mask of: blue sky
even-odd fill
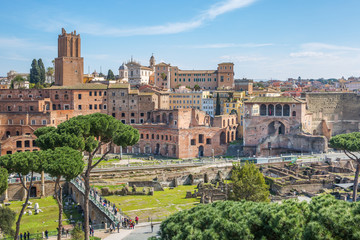
[[[57,37],[63,27],[69,32],[76,30],[82,37],[82,53],[85,73],[95,70],[106,73],[109,68],[117,74],[119,65],[132,57],[147,66],[148,60],[153,52],[157,62],[164,61],[183,69],[215,69],[220,62],[230,61],[235,63],[235,78],[270,79],[279,79],[284,80],[290,77],[317,78],[360,76],[360,33],[358,25],[358,12],[360,1],[356,0],[200,0],[165,1],[160,0],[146,1],[129,0],[105,1],[23,1],[14,0],[2,2],[0,18],[0,76],[4,76],[11,69],[21,72],[28,72],[33,58],[43,58],[46,67],[51,65],[51,60],[57,56]]]

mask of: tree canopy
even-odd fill
[[[11,81],[10,89],[21,88],[21,83],[24,83],[25,81],[25,80],[22,76],[18,75]]]
[[[256,166],[255,164],[246,162],[242,167],[240,164],[234,164],[232,171],[233,190],[230,198],[234,200],[245,200],[257,202],[260,201],[269,201],[269,186],[265,182],[265,180],[262,174]]]
[[[15,220],[16,214],[16,213],[9,208],[7,207],[0,207],[0,237],[1,235],[1,234],[13,236],[14,234],[13,225]]]
[[[0,195],[2,195],[8,187],[8,172],[5,168],[1,168],[0,166]]]
[[[360,238],[359,214],[360,208],[360,204],[336,200],[332,195],[325,195],[313,198],[310,203],[293,200],[287,200],[280,203],[273,203],[242,201],[238,202],[230,201],[221,201],[206,205],[199,205],[192,209],[179,212],[171,216],[161,223],[161,228],[160,239],[217,239],[222,240],[243,239],[247,240],[254,239],[264,240],[293,239],[305,240],[336,239],[343,239],[354,240]]]
[[[360,159],[358,153],[359,155],[360,149],[360,132],[351,132],[353,133],[341,134],[337,135],[331,138],[329,142],[331,147],[336,149],[343,150],[346,155],[351,159],[357,163],[354,181],[353,192],[353,200],[356,201],[357,199],[357,192],[359,179],[360,167]]]
[[[113,72],[110,68],[108,71],[107,78],[107,80],[115,80],[115,77]]]
[[[30,83],[34,83],[35,84],[40,82],[41,80],[41,76],[40,69],[38,65],[38,61],[35,59],[34,58],[31,65],[30,74]]]
[[[38,66],[40,71],[39,73],[40,77],[40,81],[38,82],[41,86],[42,85],[45,83],[46,75],[45,67],[41,58],[39,59],[38,60]]]

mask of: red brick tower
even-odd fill
[[[83,59],[81,56],[81,43],[80,34],[76,35],[76,31],[70,33],[66,33],[65,29],[62,27],[62,34],[58,38],[58,56],[55,60],[55,85],[62,86],[69,86],[83,83]]]

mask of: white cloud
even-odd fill
[[[290,57],[323,57],[326,55],[322,52],[318,52],[308,51],[302,51],[300,52],[296,52],[290,53]]]
[[[360,51],[360,48],[349,47],[347,46],[335,45],[323,43],[313,42],[315,43],[306,43],[301,45],[302,48],[305,49],[316,51],[317,50],[329,50],[346,51]]]
[[[244,48],[253,48],[260,47],[271,46],[274,44],[268,43],[259,44],[253,43],[238,44],[232,43],[217,43],[215,44],[210,44],[198,45],[188,46],[191,48],[233,48],[237,47]]]
[[[17,49],[15,50],[24,49],[41,50],[52,51],[56,51],[57,47],[56,46],[44,45],[43,45],[40,43],[31,42],[31,41],[27,39],[23,39],[14,37],[0,37],[0,48],[8,50],[9,49]]]
[[[129,27],[131,26],[124,27],[117,27],[94,23],[90,21],[82,19],[74,20],[74,18],[69,19],[63,16],[57,20],[52,20],[39,23],[36,26],[48,31],[58,31],[59,28],[67,26],[76,27],[80,32],[95,35],[104,35],[121,37],[122,36],[158,35],[167,34],[174,34],[192,30],[198,28],[207,22],[213,20],[218,16],[234,10],[248,6],[258,0],[226,0],[217,3],[211,6],[196,17],[188,21],[180,22],[166,23],[161,25],[151,26]],[[123,23],[120,24],[123,26]]]
[[[262,61],[266,59],[265,57],[259,56],[249,56],[235,55],[237,56],[224,55],[219,58],[225,61],[236,62],[253,62]]]

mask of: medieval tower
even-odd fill
[[[58,38],[58,56],[55,60],[55,85],[62,86],[68,86],[75,85],[83,83],[83,59],[81,56],[81,45],[80,34],[76,35],[76,31],[70,33],[66,33],[65,29],[62,27],[62,34]]]

